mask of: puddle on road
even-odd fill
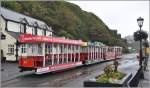
[[[93,71],[93,68],[92,70],[87,68],[86,68],[82,67],[84,68],[72,70],[61,73],[61,72],[56,73],[52,74],[54,73],[49,73],[41,75],[36,75],[32,73],[28,74],[23,74],[18,76],[12,80],[11,79],[8,83],[7,81],[6,84],[12,84],[16,82],[17,84],[17,82],[20,83],[15,85],[25,84],[28,84],[30,80],[31,83],[32,81],[32,86],[44,86],[55,87],[59,87],[67,83],[72,80],[77,79],[75,78],[80,78],[82,76],[86,76],[90,75]],[[19,82],[21,79],[21,83]],[[34,80],[38,80],[37,82]]]
[[[57,79],[54,80],[53,83],[49,83],[54,87],[59,87],[63,85],[64,84],[68,83],[69,81],[77,78],[84,75],[89,75],[91,73],[88,71],[79,71],[81,72],[77,72],[73,74],[69,75],[68,76]]]
[[[67,84],[75,79],[80,78],[82,77],[80,76],[85,77],[87,77],[92,74],[94,74],[92,73],[98,71],[96,70],[101,70],[98,68],[103,67],[102,65],[97,67],[97,65],[94,66],[88,67],[83,67],[83,69],[80,69],[74,70],[74,73],[65,74],[65,76],[62,75],[62,77],[60,77],[54,80],[48,82],[44,84],[43,85],[43,86],[54,87],[60,87],[66,84]]]

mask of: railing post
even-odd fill
[[[43,45],[43,67],[45,67],[45,43],[41,44]]]

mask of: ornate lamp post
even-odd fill
[[[142,69],[142,62],[143,58],[142,45],[142,38],[140,38],[140,66]],[[142,37],[141,34],[141,28],[143,25],[143,21],[145,20],[141,17],[140,16],[137,20],[137,22],[140,28],[140,37]]]

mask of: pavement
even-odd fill
[[[141,79],[138,86],[139,88],[149,88],[150,85],[150,56],[148,60],[148,66],[147,69],[144,71],[144,79]],[[134,57],[135,55],[133,54],[133,55],[128,55],[128,57],[125,55],[124,58],[130,58],[130,57]],[[133,70],[136,70],[137,68],[132,66],[133,64],[131,66],[133,68]],[[126,71],[129,70],[129,68],[128,67]],[[126,64],[126,66],[130,66]],[[133,63],[136,64],[136,62]],[[136,57],[135,57],[136,58]],[[131,69],[131,68],[130,69]],[[125,69],[124,70],[125,70]]]
[[[144,79],[140,80],[138,87],[142,87],[141,88],[145,87],[149,88],[150,84],[150,74],[149,76],[150,72],[150,58],[149,56],[148,62],[148,66],[146,70],[144,72]]]
[[[19,72],[18,63],[19,62],[4,62],[6,63],[1,63],[1,82],[3,82],[8,81],[20,76],[31,73],[32,72],[27,72],[21,73]]]

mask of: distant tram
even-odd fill
[[[107,60],[113,60],[111,59],[121,58],[122,51],[122,47],[118,47],[116,46],[114,47],[106,46],[98,42],[95,44],[84,42],[81,40],[74,40],[56,37],[44,36],[38,36],[27,34],[21,34],[19,37],[19,43],[20,43],[18,47],[21,47],[18,53],[19,55],[19,67],[21,71],[29,71],[34,70],[36,74],[40,74],[50,72],[66,69],[76,67],[78,66],[91,64]]]

